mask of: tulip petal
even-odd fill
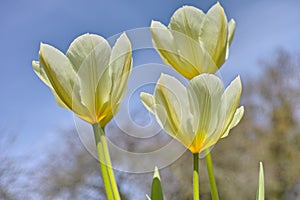
[[[217,115],[220,105],[221,98],[223,91],[223,85],[221,80],[217,76],[210,74],[202,74],[192,79],[187,88],[192,111],[194,116],[196,116],[195,127],[195,131],[200,130],[205,130],[206,134],[209,134],[213,130],[214,130],[218,120],[217,121],[218,115]]]
[[[74,83],[77,77],[76,73],[73,69],[72,65],[66,56],[58,50],[51,46],[46,44],[41,44],[40,51],[40,64],[48,78],[49,82],[50,82],[52,87],[57,95],[64,103],[70,110],[73,110],[73,103],[72,99],[73,89]]]
[[[232,42],[234,36],[236,25],[234,20],[232,19],[231,19],[228,24],[228,44],[229,46]]]
[[[167,112],[164,106],[160,104],[156,104],[155,100],[153,96],[147,93],[142,92],[140,96],[141,100],[144,105],[151,113],[155,115],[158,122],[163,129],[171,136],[176,139],[188,148],[189,148],[193,140],[194,136],[192,128],[191,120],[192,116],[186,111],[186,120],[183,120],[179,123],[181,123],[181,127],[179,131],[175,132]]]
[[[190,79],[197,75],[201,73],[213,73],[218,70],[218,69],[210,54],[206,51],[202,43],[198,41],[201,34],[202,29],[201,28],[206,18],[205,14],[200,10],[192,6],[184,6],[176,11],[173,15],[170,22],[169,27],[172,31],[172,33],[176,47],[179,51],[177,52],[184,63],[185,64],[180,66],[185,69],[187,64],[196,69],[197,71]]]
[[[234,117],[239,104],[242,91],[242,86],[240,78],[240,76],[238,76],[238,77],[234,79],[226,89],[223,95],[222,96],[222,111],[224,114],[224,123],[219,125],[223,127],[221,132],[224,133],[228,128]]]
[[[153,44],[157,50],[160,55],[162,59],[166,64],[171,66],[181,74],[187,78],[191,78],[196,75],[194,74],[199,74],[199,70],[192,64],[186,59],[182,58],[180,58],[180,51],[177,47],[173,36],[173,32],[178,35],[180,34],[183,38],[184,36],[185,35],[170,30],[165,26],[159,22],[155,21],[152,21],[150,29],[151,31]]]
[[[229,126],[226,131],[222,136],[222,138],[224,138],[228,136],[230,130],[233,128],[239,123],[242,118],[244,114],[244,107],[242,106],[240,107],[239,107],[236,111],[232,120]]]
[[[224,63],[226,54],[227,44],[227,19],[224,11],[220,3],[216,3],[207,13],[201,29],[202,31],[200,36],[200,40],[202,41],[205,48],[209,53],[212,58],[215,62],[218,67],[219,67]]]
[[[201,27],[205,17],[205,14],[200,10],[192,6],[183,6],[183,7],[177,10],[173,15],[170,21],[169,28],[174,31],[180,32],[197,41],[199,37],[201,29]]]
[[[45,70],[41,67],[39,62],[37,61],[33,61],[32,64],[34,71],[37,75],[51,90],[53,94],[58,105],[63,108],[69,109],[58,96],[52,86],[46,74]]]
[[[112,104],[114,105],[113,107],[117,109],[119,104],[121,100],[124,96],[127,90],[127,82],[129,78],[131,72],[132,66],[132,52],[131,45],[130,41],[125,33],[123,33],[118,39],[112,49],[110,60],[109,62],[110,74],[112,81],[112,91],[111,96]]]
[[[154,110],[159,123],[166,132],[181,142],[187,147],[189,147],[194,137],[194,133],[192,129],[191,119],[192,117],[191,113],[189,109],[189,103],[187,98],[187,92],[184,86],[178,80],[173,77],[168,75],[162,74],[157,83],[154,94],[155,103]]]
[[[232,19],[231,19],[228,24],[228,30],[227,47],[225,59],[227,60],[229,55],[229,48],[232,42],[234,36],[235,30],[235,21]]]
[[[82,102],[93,116],[92,117],[95,122],[98,122],[98,118],[104,113],[99,113],[99,110],[103,110],[105,108],[102,108],[105,102],[109,101],[111,89],[111,79],[109,75],[109,70],[108,66],[111,53],[111,49],[109,45],[106,40],[102,41],[95,46],[94,47],[95,43],[91,41],[96,37],[102,38],[100,36],[87,35],[80,41],[81,43],[82,51],[88,50],[87,46],[90,45],[90,49],[92,49],[82,62],[80,67],[78,69],[78,75],[80,78],[81,83],[80,88],[80,93],[82,98]],[[77,51],[80,51],[79,45],[78,47]]]
[[[67,51],[66,55],[69,59],[73,65],[75,71],[77,72],[85,60],[95,48],[99,45],[103,44],[103,47],[108,45],[106,40],[102,37],[98,35],[92,34],[87,34],[89,33],[82,35],[75,39],[71,44]]]
[[[39,78],[49,87],[52,89],[51,83],[50,82],[47,76],[45,71],[40,65],[39,61],[32,61],[32,64],[34,71]]]
[[[194,116],[194,120],[193,124],[194,130],[196,134],[193,145],[198,148],[195,149],[201,150],[204,140],[212,135],[217,139],[220,137],[214,134],[222,134],[217,132],[216,131],[217,127],[220,120],[219,112],[221,99],[223,91],[223,85],[221,81],[217,76],[210,74],[202,74],[192,79],[187,88],[192,113]]]
[[[155,105],[155,101],[152,95],[147,93],[142,92],[140,95],[141,100],[143,104],[146,108],[148,110],[152,113],[155,114],[155,111],[153,107]]]

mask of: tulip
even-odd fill
[[[235,22],[232,18],[228,23],[223,7],[217,2],[206,14],[201,10],[192,6],[185,6],[177,10],[172,16],[168,27],[157,21],[152,21],[150,29],[151,31],[153,44],[164,62],[172,67],[181,74],[188,79],[190,79],[202,73],[215,73],[222,65],[228,57],[229,53],[229,47],[233,39],[235,28]]]
[[[242,117],[244,112],[244,107],[238,108],[242,89],[240,78],[238,76],[224,91],[221,80],[217,76],[210,74],[202,74],[197,76],[191,80],[187,87],[186,87],[173,77],[168,75],[162,74],[158,81],[153,95],[146,93],[141,93],[141,99],[146,108],[155,115],[161,127],[171,136],[180,142],[193,153],[200,153],[212,146],[221,138],[226,137],[231,129],[236,126]]]
[[[205,150],[209,152],[209,148],[216,144],[218,140],[227,136],[230,130],[238,124],[242,117],[244,112],[243,106],[238,107],[242,90],[241,80],[239,76],[224,90],[221,80],[215,75],[204,73],[192,78],[187,87],[182,84],[172,76],[162,74],[157,83],[153,95],[146,93],[141,93],[140,97],[143,103],[148,110],[155,115],[157,120],[160,125],[169,135],[177,140],[193,153],[194,158],[193,167],[193,194],[194,200],[199,200],[199,177],[198,173],[199,161],[199,154]],[[207,156],[207,165],[212,192],[212,199],[218,199],[218,194],[214,178],[210,154],[208,152]]]
[[[132,59],[131,44],[125,33],[121,35],[112,48],[106,40],[100,36],[93,34],[86,34],[79,37],[72,42],[65,55],[57,49],[49,45],[41,43],[39,54],[39,61],[33,61],[32,65],[36,74],[51,90],[59,106],[72,111],[79,117],[89,123],[92,124],[99,158],[99,163],[108,200],[120,200],[118,189],[114,176],[104,130],[105,125],[110,121],[119,108],[120,102],[126,91],[127,83],[132,67]]]
[[[126,34],[122,34],[113,47],[112,49],[108,42],[100,36],[93,34],[85,34],[74,40],[67,51],[66,55],[50,45],[41,43],[39,54],[39,61],[33,61],[33,67],[35,72],[40,78],[51,90],[54,95],[57,102],[61,107],[71,110],[80,118],[92,124],[98,123],[103,128],[118,110],[120,102],[126,91],[126,87],[132,66],[132,61],[131,44]]]

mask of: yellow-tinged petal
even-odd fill
[[[241,95],[242,93],[242,85],[241,80],[239,75],[238,77],[234,79],[226,89],[223,95],[222,96],[222,110],[224,118],[224,124],[220,124],[220,125],[223,129],[222,132],[224,133],[228,128],[234,116],[239,104]]]
[[[184,6],[175,11],[175,12],[171,18],[169,26],[170,29],[174,31],[180,32],[197,41],[199,37],[201,29],[202,24],[205,17],[205,14],[200,10],[192,6]]]
[[[75,71],[77,72],[85,60],[95,48],[99,45],[103,45],[103,47],[107,47],[110,48],[109,44],[108,43],[104,38],[100,36],[95,34],[91,34],[87,33],[76,38],[71,44],[67,51],[66,55],[69,59],[73,65]]]
[[[229,46],[232,42],[234,36],[236,25],[234,19],[231,19],[228,24],[228,48]]]
[[[66,56],[58,50],[51,46],[46,44],[41,44],[40,49],[40,64],[47,76],[50,83],[52,87],[55,91],[57,95],[71,111],[73,109],[72,96],[74,83],[77,77],[77,76],[73,69],[72,65]]]
[[[236,111],[232,120],[230,124],[225,132],[222,136],[222,138],[223,138],[227,137],[231,129],[235,127],[240,121],[242,118],[244,114],[244,107],[242,106],[240,107],[236,110]]]
[[[51,90],[53,94],[58,105],[63,108],[69,109],[58,96],[52,86],[43,68],[41,67],[39,62],[37,61],[33,61],[32,64],[34,71],[37,75]]]
[[[159,79],[156,86],[154,94],[155,102],[163,107],[156,108],[156,113],[158,109],[164,108],[165,113],[166,111],[166,116],[170,124],[172,132],[171,134],[175,135],[178,133],[180,124],[180,118],[179,114],[176,110],[176,108],[182,108],[179,106],[181,106],[176,93],[174,90],[181,90],[184,94],[185,90],[184,86],[180,87],[180,85],[177,80],[166,75],[162,74]],[[170,82],[173,82],[172,87],[173,88],[168,88],[171,86]],[[160,112],[161,115],[164,112]],[[179,113],[180,111],[182,109],[179,109]]]
[[[187,88],[192,112],[194,116],[194,129],[197,134],[204,134],[208,136],[214,133],[218,123],[220,119],[218,115],[221,103],[221,99],[223,91],[223,85],[221,81],[217,76],[210,74],[204,74],[196,77],[191,80]]]
[[[130,41],[125,33],[123,33],[117,40],[115,44],[112,49],[110,60],[109,62],[110,74],[113,83],[112,88],[111,99],[114,106],[118,107],[122,98],[123,98],[127,90],[127,82],[129,78],[131,72],[132,66],[132,52],[131,45]]]
[[[155,114],[155,110],[154,110],[153,106],[155,106],[155,101],[152,95],[147,93],[142,92],[140,95],[141,100],[143,104],[146,108],[147,109],[152,113]]]
[[[34,71],[39,78],[49,87],[52,88],[51,84],[44,70],[40,65],[39,61],[32,61],[32,64]]]
[[[85,106],[89,111],[94,121],[94,123],[98,122],[98,111],[102,109],[103,104],[108,101],[109,101],[110,97],[111,85],[111,79],[109,75],[108,67],[111,50],[110,46],[107,42],[103,42],[98,44],[87,56],[83,61],[78,71],[78,75],[81,81],[80,90],[82,101]],[[86,37],[82,41],[83,45],[86,41],[86,43],[91,44],[89,39]]]
[[[209,53],[212,58],[215,62],[218,67],[219,67],[224,63],[226,54],[227,46],[227,19],[224,11],[222,7],[219,3],[216,3],[207,13],[201,30],[202,30],[201,34],[199,39],[201,40],[205,48]]]
[[[180,73],[187,78],[191,78],[196,75],[194,74],[199,74],[199,72],[197,68],[190,62],[185,58],[181,58],[179,52],[180,54],[180,49],[177,48],[173,35],[169,29],[159,22],[155,21],[152,21],[150,29],[151,31],[153,44],[157,50],[161,57],[163,61],[167,64],[171,66]],[[178,32],[176,34],[178,35],[181,34],[183,38],[185,36]]]
[[[173,77],[168,75],[162,74],[159,79],[153,96],[156,104],[152,107],[160,125],[173,137],[180,141],[188,148],[194,137],[194,133],[192,129],[192,116],[189,109],[189,103],[187,98],[187,92],[185,87],[178,80]]]
[[[227,40],[228,40],[227,44],[227,48],[226,53],[225,60],[227,60],[229,56],[229,48],[232,42],[234,36],[235,30],[236,24],[235,26],[235,21],[232,19],[231,19],[228,24],[228,36]]]
[[[93,123],[95,123],[105,116],[100,116],[106,113],[107,108],[104,108],[103,105],[106,105],[110,98],[111,88],[111,78],[109,73],[108,66],[111,50],[110,46],[106,40],[102,37],[98,35],[92,34],[85,34],[75,39],[71,44],[66,54],[72,63],[75,71],[77,72],[79,77],[81,81],[81,85],[79,89],[80,93],[82,97],[82,102],[88,109],[92,119]]]
[[[218,68],[215,63],[211,56],[205,49],[203,44],[197,41],[186,35],[179,32],[172,31],[172,33],[176,47],[178,56],[179,56],[181,62],[179,66],[180,70],[179,72],[182,73],[186,73],[184,72],[188,70],[185,68],[195,69],[196,73],[194,73],[190,79],[202,73],[212,73],[217,72]]]
[[[226,132],[230,130],[230,126],[234,124],[233,120],[238,120],[238,117],[241,117],[243,112],[243,108],[241,108],[237,114],[236,119],[234,119],[235,114],[237,110],[238,105],[240,101],[241,91],[242,87],[239,75],[236,79],[231,82],[231,83],[226,89],[222,95],[221,102],[218,114],[218,122],[215,128],[214,132],[213,132],[209,135],[207,135],[206,141],[202,148],[205,149],[210,147],[213,145],[223,136],[225,137],[224,134],[229,135]]]

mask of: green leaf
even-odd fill
[[[146,193],[146,196],[147,200],[151,200],[151,199]]]
[[[151,196],[151,200],[161,200],[165,199],[163,197],[163,193],[162,189],[161,182],[158,169],[156,166],[155,169],[153,178],[152,187]],[[147,197],[148,199],[150,198],[148,197]]]
[[[264,183],[264,176],[263,165],[261,161],[260,163],[259,178],[259,186],[258,191],[256,196],[256,200],[264,200],[265,198]]]

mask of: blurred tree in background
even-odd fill
[[[245,108],[245,115],[240,124],[230,133],[229,137],[220,141],[212,151],[212,155],[217,183],[221,199],[226,200],[238,199],[251,200],[255,199],[258,182],[259,161],[263,161],[265,170],[266,198],[272,200],[291,200],[300,199],[300,169],[299,165],[300,153],[300,131],[299,127],[300,113],[300,61],[298,57],[281,50],[270,62],[261,62],[261,72],[255,77],[244,80],[243,104]],[[62,148],[49,147],[49,151],[44,155],[45,159],[37,164],[29,171],[19,170],[16,166],[22,166],[24,162],[31,162],[23,159],[11,160],[3,152],[0,156],[0,199],[17,199],[22,191],[18,190],[23,183],[30,182],[23,190],[23,194],[30,194],[28,199],[105,199],[98,164],[95,160],[82,145],[75,131],[68,131],[57,134],[64,143]],[[160,171],[164,192],[167,200],[187,200],[192,198],[192,176],[191,171],[192,155],[186,151],[178,160]],[[152,173],[140,174],[133,174],[117,171],[116,176],[120,191],[123,199],[145,199],[145,193],[150,194]],[[153,141],[142,141],[128,136],[112,124],[109,128],[109,138],[113,141],[122,141],[122,149],[133,151],[144,149],[151,149],[151,145],[163,145],[171,138],[163,133],[159,134],[161,139]],[[206,170],[205,159],[201,159],[200,164],[200,181],[201,199],[206,200],[210,199],[209,183]],[[23,181],[15,181],[16,177],[23,177]]]
[[[11,200],[17,199],[15,193],[17,192],[12,189],[15,188],[11,185],[14,185],[19,174],[19,170],[15,168],[17,166],[16,162],[13,158],[9,156],[9,150],[10,152],[9,146],[13,141],[14,138],[8,136],[11,136],[7,134],[5,130],[0,130],[0,160],[0,199]]]

